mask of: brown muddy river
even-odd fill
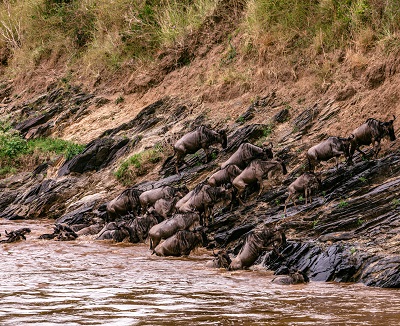
[[[345,284],[312,282],[308,284],[284,286],[271,283],[272,273],[259,268],[249,271],[229,271],[205,268],[205,264],[211,257],[211,253],[202,248],[187,258],[163,258],[150,255],[147,245],[117,244],[106,241],[96,241],[89,237],[81,238],[72,242],[47,241],[36,239],[41,233],[52,233],[53,221],[37,222],[24,221],[16,222],[0,220],[0,233],[4,236],[4,231],[29,226],[32,230],[25,241],[9,244],[1,244],[0,276],[0,325],[139,325],[382,325],[400,325],[400,290],[371,288],[358,284]]]

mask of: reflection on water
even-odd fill
[[[38,240],[38,235],[52,230],[52,221],[40,223],[0,221],[0,233],[26,226],[31,227],[32,233],[27,235],[27,241],[11,244],[1,244],[0,277],[0,325],[52,325],[61,323],[65,325],[303,325],[399,325],[400,315],[400,291],[366,287],[360,284],[344,284],[312,282],[306,285],[284,286],[271,283],[272,273],[263,269],[231,272],[204,268],[206,261],[212,257],[203,248],[188,258],[163,258],[150,255],[147,245],[117,244],[106,241],[96,241],[88,237],[69,242]]]

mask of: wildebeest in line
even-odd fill
[[[164,186],[157,188],[148,190],[143,192],[139,195],[139,199],[143,213],[146,212],[147,208],[154,205],[159,199],[171,199],[175,197],[181,198],[189,191],[186,186],[181,187],[177,188],[173,187],[166,185],[168,186]]]
[[[207,183],[212,186],[219,186],[226,185],[233,182],[234,178],[242,172],[243,171],[236,166],[236,165],[232,164],[228,164],[228,165],[214,173],[208,178]]]
[[[179,174],[179,166],[182,162],[186,163],[183,158],[188,154],[192,154],[196,153],[199,149],[203,148],[205,152],[206,156],[206,163],[210,162],[210,152],[209,147],[214,144],[221,144],[224,149],[227,147],[227,138],[226,131],[224,130],[215,131],[203,125],[198,127],[194,130],[186,134],[175,143],[174,148],[174,155],[176,155],[176,173]]]
[[[271,174],[279,170],[285,175],[287,174],[286,166],[283,161],[272,160],[266,161],[256,159],[251,162],[233,181],[233,185],[238,191],[237,196],[242,205],[243,203],[241,196],[245,189],[247,185],[253,184],[258,182],[259,186],[259,191],[258,196],[261,194],[264,188],[263,182],[263,178],[271,178]]]
[[[304,192],[305,203],[306,205],[309,197],[309,203],[311,203],[312,199],[311,195],[313,190],[321,188],[321,180],[314,173],[310,172],[306,172],[300,176],[293,182],[288,186],[288,196],[285,202],[284,210],[284,214],[286,214],[286,209],[287,205],[294,196],[298,193]],[[296,207],[295,199],[293,199],[293,203]]]
[[[146,214],[146,215],[138,217],[134,219],[125,220],[117,222],[111,222],[104,226],[104,227],[99,233],[96,240],[112,240],[116,242],[121,242],[128,238],[129,238],[129,242],[133,243],[144,242],[148,236],[149,230],[155,225],[162,222],[162,217],[151,214]]]
[[[256,159],[268,160],[273,158],[273,153],[272,151],[273,145],[271,141],[269,144],[265,144],[261,147],[248,143],[244,143],[240,145],[238,149],[232,154],[228,160],[221,164],[221,170],[231,164],[235,165],[239,168],[242,169],[246,168],[249,163],[253,160]]]
[[[393,123],[396,118],[393,114],[393,119],[386,122],[382,122],[378,120],[371,118],[367,119],[366,122],[357,128],[351,133],[354,137],[350,140],[350,149],[348,161],[351,165],[353,155],[356,150],[366,157],[366,154],[360,148],[360,146],[372,144],[375,160],[381,148],[380,144],[381,140],[387,137],[392,141],[396,140]]]
[[[166,220],[152,227],[149,232],[150,246],[150,250],[153,250],[154,254],[154,248],[160,243],[162,239],[166,239],[172,236],[180,230],[187,230],[199,223],[200,219],[199,214],[195,212],[191,212],[189,213],[180,214],[176,214],[171,218]]]
[[[140,213],[141,207],[139,197],[141,193],[140,191],[134,188],[129,188],[124,190],[121,194],[106,204],[107,215],[108,217],[108,221],[113,221],[118,218],[128,215],[131,215],[135,217]]]
[[[156,214],[163,217],[165,219],[172,216],[176,211],[176,206],[177,202],[181,199],[179,197],[175,197],[171,199],[166,199],[162,198],[156,201],[154,205],[154,209],[149,209],[149,213]]]
[[[244,269],[249,267],[254,264],[256,260],[260,255],[262,251],[271,250],[277,251],[279,247],[286,245],[286,238],[283,232],[278,228],[272,228],[265,226],[260,230],[254,230],[247,235],[245,242],[243,246],[238,254],[232,261],[229,267],[229,270],[233,270]]]
[[[198,228],[193,231],[181,230],[176,233],[155,247],[154,251],[157,256],[188,256],[192,250],[200,246],[205,246],[207,243],[207,239],[206,234],[202,228]]]
[[[326,161],[334,157],[336,161],[336,168],[338,169],[339,162],[339,158],[342,154],[347,158],[349,157],[349,153],[350,141],[355,137],[352,135],[347,138],[332,136],[318,144],[312,147],[308,150],[306,154],[309,166],[309,171],[314,171],[316,165],[321,161]]]
[[[212,210],[215,204],[222,202],[226,205],[232,200],[232,189],[227,189],[224,187],[213,187],[207,184],[202,183],[196,186],[191,195],[186,202],[179,207],[178,211],[184,213],[196,211],[200,213],[200,224],[203,226],[208,224],[208,221],[212,213]]]

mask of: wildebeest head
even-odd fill
[[[382,122],[381,125],[382,129],[383,127],[384,133],[384,134],[389,136],[390,140],[392,141],[396,140],[396,136],[395,136],[393,123],[396,118],[393,114],[393,117],[394,119],[387,122]]]
[[[338,138],[341,143],[341,144],[345,157],[349,157],[350,155],[350,148],[351,140],[355,138],[354,134],[352,134],[347,138],[338,137]]]
[[[262,145],[264,156],[263,160],[264,159],[272,159],[273,157],[273,151],[272,153],[273,144],[272,142],[266,143],[266,142],[262,144]]]
[[[227,135],[226,130],[223,129],[218,131],[219,135],[221,136],[222,142],[221,144],[223,149],[226,149],[227,147]]]
[[[216,267],[220,268],[224,268],[228,269],[232,261],[227,251],[223,249],[215,253],[213,249],[213,252],[214,260],[213,260]]]

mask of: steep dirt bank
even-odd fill
[[[49,136],[73,140],[87,145],[85,152],[69,161],[57,160],[44,162],[35,169],[0,181],[0,217],[9,219],[26,218],[52,218],[72,224],[91,223],[93,218],[103,218],[103,213],[97,209],[125,189],[113,174],[125,158],[152,148],[157,144],[164,151],[162,159],[138,174],[129,186],[137,185],[143,191],[159,185],[184,183],[191,189],[208,176],[245,141],[256,143],[272,140],[275,153],[287,162],[289,174],[268,187],[259,199],[251,191],[246,207],[237,206],[232,212],[216,212],[214,224],[209,227],[210,246],[226,247],[236,254],[242,243],[244,234],[261,224],[279,223],[285,230],[290,243],[281,257],[265,256],[263,262],[269,268],[282,271],[285,266],[305,270],[313,280],[360,281],[370,285],[400,287],[399,231],[399,141],[383,141],[379,160],[363,161],[358,156],[354,167],[342,167],[336,173],[329,163],[323,167],[323,187],[310,206],[289,207],[287,218],[282,217],[286,186],[305,170],[305,153],[308,148],[330,135],[345,136],[370,117],[386,121],[400,114],[399,96],[400,92],[399,61],[394,53],[384,57],[378,48],[368,53],[353,51],[325,53],[293,62],[273,51],[261,60],[248,59],[238,54],[227,64],[228,37],[237,16],[221,25],[221,17],[214,17],[200,34],[190,36],[184,46],[160,54],[159,62],[136,76],[122,75],[94,86],[85,81],[80,87],[59,83],[62,73],[49,76],[31,74],[33,78],[6,82],[2,85],[0,118],[8,117],[26,138]],[[166,158],[172,153],[171,145],[178,137],[202,124],[228,129],[228,146],[226,150],[216,150],[214,160],[208,164],[202,164],[204,155],[202,151],[188,159],[190,166],[182,168],[181,175],[174,174],[173,160],[163,166]],[[231,46],[237,46],[241,35],[231,36]],[[398,137],[399,124],[396,119],[395,132]]]

